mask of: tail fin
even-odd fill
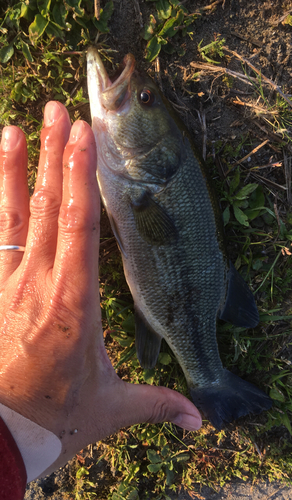
[[[224,375],[220,384],[203,388],[189,388],[191,396],[194,403],[204,414],[210,421],[214,427],[220,430],[227,424],[238,418],[246,415],[250,413],[258,414],[265,410],[268,410],[272,405],[272,401],[269,396],[252,384],[238,377],[227,370],[224,370]]]

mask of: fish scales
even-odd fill
[[[124,183],[119,177],[113,178],[110,183],[106,183],[107,171],[106,166],[103,180],[103,170],[100,163],[99,175],[103,198],[113,201],[108,208],[118,227],[123,246],[123,262],[125,272],[134,300],[157,333],[166,339],[177,357],[188,379],[207,384],[218,377],[218,369],[223,370],[216,344],[216,314],[225,292],[226,284],[224,258],[218,245],[214,215],[209,203],[206,182],[189,146],[188,154],[184,163],[170,185],[157,196],[160,204],[171,216],[176,227],[181,228],[177,245],[155,246],[148,243],[137,233],[130,203],[114,202],[123,197]],[[217,356],[212,356],[210,370],[207,359],[211,344]],[[126,195],[134,196],[130,185]],[[145,255],[147,255],[147,267],[145,263]],[[194,195],[198,190],[199,196]]]
[[[223,229],[218,207],[203,164],[190,142],[187,132],[149,78],[138,74],[134,69],[130,73],[128,65],[134,61],[128,57],[124,70],[116,82],[110,82],[96,50],[91,48],[88,54],[88,76],[93,130],[97,141],[98,162],[97,175],[102,197],[122,254],[125,275],[134,299],[136,315],[136,336],[137,354],[141,365],[149,369],[155,365],[159,352],[161,338],[165,339],[173,351],[184,372],[193,401],[205,414],[216,427],[221,428],[224,424],[250,412],[259,412],[270,407],[271,401],[265,393],[224,369],[221,362],[216,341],[216,320],[218,315],[241,326],[255,326],[258,321],[258,313],[251,293],[228,259],[225,251]],[[110,102],[110,91],[116,100],[120,84],[122,95],[114,102]],[[106,104],[102,104],[106,92]]]

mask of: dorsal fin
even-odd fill
[[[226,300],[224,305],[219,313],[218,317],[223,320],[231,323],[236,326],[250,328],[257,326],[259,319],[259,315],[253,294],[252,293],[247,284],[235,268],[231,261],[228,276],[228,287]]]

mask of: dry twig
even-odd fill
[[[287,16],[292,12],[292,9],[288,10],[290,11],[285,12],[285,14],[280,18],[276,21],[271,23],[273,26],[277,26],[279,24],[283,21],[284,21]]]
[[[249,103],[242,101],[237,95],[236,98],[232,103],[236,105],[246,106],[252,108],[254,108],[253,109],[257,115],[260,114],[264,114],[277,115],[279,111],[275,110],[269,110],[266,108],[262,106],[258,106],[252,103]]]
[[[174,91],[175,97],[177,102],[176,103],[169,99],[168,99],[172,106],[177,110],[179,114],[184,115],[182,114],[189,115],[191,119],[195,122],[196,120],[195,116],[193,114],[188,106],[179,98],[174,89]],[[194,131],[196,130],[195,126],[193,126],[192,129]]]
[[[94,0],[94,6],[95,16],[98,21],[100,17],[100,0]]]
[[[134,0],[134,5],[137,17],[138,17],[138,21],[141,28],[143,28],[143,20],[141,11],[140,7],[139,2],[138,0]]]
[[[240,60],[246,64],[257,74],[258,74],[263,81],[262,83],[264,82],[268,84],[277,92],[278,92],[281,97],[292,107],[292,101],[285,95],[277,84],[271,80],[261,73],[261,71],[259,70],[245,58],[241,56],[237,53],[236,52],[229,49],[228,47],[224,46],[223,49],[228,52],[235,56],[236,58]]]
[[[206,158],[206,149],[207,137],[206,118],[205,111],[200,111],[196,109],[201,127],[203,134],[203,135],[202,156],[205,162]]]
[[[201,10],[204,11],[212,10],[214,7],[221,3],[223,3],[223,7],[224,6],[225,0],[217,0],[212,3],[204,7],[203,6]]]
[[[262,176],[253,172],[251,172],[250,175],[255,178],[255,179],[260,181],[264,184],[269,184],[279,189],[286,191],[286,186],[283,186],[278,184],[274,182],[269,179]]]
[[[256,153],[259,149],[266,145],[269,141],[269,139],[268,139],[264,141],[259,145],[255,148],[249,153],[241,159],[235,162],[232,166],[233,167],[241,163],[246,160],[252,155]]]
[[[230,33],[235,36],[243,40],[253,44],[254,45],[258,47],[262,47],[264,43],[258,40],[253,37],[243,35],[235,31],[231,31]]]
[[[255,78],[250,77],[221,66],[215,66],[210,64],[197,62],[192,62],[191,61],[190,66],[194,68],[197,68],[202,71],[206,70],[215,73],[227,74],[240,80],[249,85],[252,85],[252,81],[257,82],[259,81]],[[220,74],[217,76],[221,76]]]
[[[284,153],[284,167],[286,183],[287,191],[287,201],[290,206],[291,204],[292,199],[291,196],[291,162],[292,158],[290,155],[289,157]]]
[[[111,237],[101,242],[100,243],[100,247],[105,246],[109,244],[112,245],[112,244],[115,240],[115,237]]]
[[[278,161],[276,162],[272,162],[264,165],[253,167],[252,167],[247,171],[254,172],[252,171],[257,171],[261,169],[269,168],[274,167],[281,167],[283,166],[283,162],[282,161]]]
[[[205,162],[206,159],[206,153],[207,135],[206,118],[206,116],[205,111],[202,111],[201,114],[202,122],[203,140],[202,151],[202,155]]]
[[[255,120],[253,120],[253,123],[269,137],[270,137],[271,140],[278,143],[282,146],[283,146],[283,138],[280,138],[277,134],[267,130],[266,128]],[[286,146],[289,151],[292,151],[292,148],[291,144],[287,143],[286,142]],[[278,152],[280,151],[276,149],[270,145],[271,148]]]
[[[155,76],[157,80],[159,87],[161,91],[162,92],[163,92],[163,88],[161,76],[160,67],[160,61],[159,56],[158,56],[155,61]]]
[[[277,240],[281,230],[281,222],[277,205],[277,199],[278,195],[276,194],[274,203],[273,205],[274,211],[276,218],[278,226],[278,233],[275,239],[275,241]],[[283,252],[283,249],[282,250]]]

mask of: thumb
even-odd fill
[[[197,408],[185,397],[176,391],[163,387],[158,387],[146,385],[132,384],[125,383],[125,390],[122,406],[120,413],[120,418],[125,421],[121,424],[124,427],[144,422],[151,423],[155,423],[167,421],[171,422],[187,430],[192,431],[198,430],[202,424],[202,418]]]

